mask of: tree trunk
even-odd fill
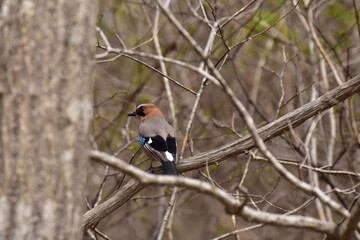
[[[85,210],[83,190],[86,178],[86,171],[89,149],[88,135],[90,122],[92,118],[92,83],[91,76],[93,51],[95,42],[93,40],[96,17],[96,1],[78,0],[48,1],[22,0],[3,0],[0,4],[0,127],[0,239],[81,239],[81,227],[82,215]]]

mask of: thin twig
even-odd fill
[[[272,24],[267,28],[264,30],[249,37],[232,46],[231,49],[233,49],[261,35],[265,33],[275,26],[276,25],[290,14],[298,5],[301,1],[302,0],[298,0],[298,1],[294,7],[288,12]]]
[[[174,187],[171,196],[168,206],[168,207],[163,218],[163,220],[157,237],[156,240],[161,240],[163,237],[164,232],[169,220],[170,216],[173,211],[175,203],[177,192],[177,187]]]
[[[104,239],[107,240],[111,240],[109,237],[104,234],[99,230],[96,228],[94,228],[94,231]]]
[[[136,58],[131,56],[131,55],[126,54],[122,54],[122,56],[126,57],[133,60],[137,62],[154,71],[159,74],[165,78],[169,79],[171,81],[178,86],[191,93],[194,95],[196,95],[196,92],[188,88],[177,81],[171,77],[158,70],[150,65]]]
[[[224,234],[218,237],[211,239],[212,240],[220,240],[236,234],[252,230],[265,226],[265,224],[259,224],[240,229],[230,232]],[[311,203],[315,198],[313,196],[312,198],[306,201],[298,207],[294,209],[293,210],[286,213],[283,215],[290,215],[296,213],[301,210],[303,209]]]
[[[163,77],[166,93],[167,98],[170,110],[172,122],[174,129],[178,128],[177,127],[177,121],[176,117],[175,110],[174,102],[171,89],[169,83],[169,81],[167,77]],[[158,26],[159,22],[160,10],[158,6],[156,6],[156,10],[154,19],[153,32],[155,49],[158,56],[162,57],[162,55],[158,34]],[[159,60],[161,71],[164,75],[168,75],[164,61],[160,60]],[[170,1],[171,0],[166,0],[164,5],[169,5]]]
[[[309,8],[307,21],[311,35],[314,41],[316,46],[321,54],[324,58],[329,66],[335,78],[336,82],[340,85],[344,82],[342,75],[341,77],[335,66],[326,52],[321,43],[314,29],[313,20],[313,14],[311,8]]]
[[[205,87],[206,87],[208,80],[205,76],[202,80],[199,91],[196,95],[196,99],[195,99],[189,119],[184,136],[180,153],[180,161],[183,157],[185,147],[187,143],[192,126],[199,103]],[[215,40],[216,30],[217,29],[213,28],[212,29],[209,35],[207,43],[205,47],[205,52],[210,53],[211,51],[214,40]],[[202,62],[199,67],[199,69],[203,69],[205,65],[205,62]]]
[[[251,5],[257,1],[259,0],[253,0],[246,5],[234,13],[233,15],[226,19],[226,21],[220,24],[219,27],[222,28],[224,27],[229,23],[236,17],[240,14],[248,9]]]

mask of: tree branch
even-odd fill
[[[359,201],[353,210],[350,217],[343,222],[340,226],[338,230],[339,230],[339,235],[338,239],[350,239],[354,231],[357,227],[359,223],[360,219],[360,203]]]
[[[308,103],[297,109],[281,117],[275,121],[260,128],[257,131],[261,138],[265,141],[272,139],[289,130],[289,126],[296,127],[313,116],[356,94],[360,92],[360,75],[355,77],[313,101]],[[182,160],[178,167],[179,172],[185,172],[205,166],[207,164],[213,164],[227,159],[242,153],[256,146],[253,139],[249,134],[242,138],[209,151]],[[94,225],[129,200],[129,199],[148,185],[140,182],[135,179],[131,179],[125,186],[104,202],[84,214],[83,221],[83,227],[86,229]],[[162,169],[157,169],[155,173],[160,173]],[[91,155],[92,158],[96,157]]]
[[[289,216],[259,211],[253,209],[249,207],[244,206],[245,202],[241,202],[224,191],[207,182],[189,178],[163,175],[156,175],[145,172],[117,158],[96,150],[91,151],[91,157],[95,160],[103,162],[116,168],[127,174],[132,176],[142,183],[147,184],[155,184],[173,186],[184,187],[202,192],[216,199],[224,205],[228,213],[239,215],[250,221],[252,221],[287,227],[304,228],[310,229],[314,231],[320,232],[332,235],[336,228],[336,224],[329,222],[319,220],[311,217],[307,217],[296,215]]]

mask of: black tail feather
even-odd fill
[[[179,175],[176,165],[175,161],[161,161],[164,175]]]

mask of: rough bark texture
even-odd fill
[[[86,168],[89,150],[88,137],[89,126],[92,116],[92,83],[91,79],[92,61],[92,51],[96,12],[96,2],[83,0],[45,1],[25,0],[1,0],[0,10],[0,127],[0,239],[80,239],[82,215],[85,209],[83,195],[83,190],[86,178]]]

